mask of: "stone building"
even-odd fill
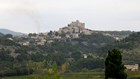
[[[27,46],[31,43],[28,41],[23,43],[22,44],[22,45]]]
[[[42,37],[40,37],[35,41],[37,41],[37,45],[45,45],[46,41],[47,40]]]
[[[78,22],[80,21],[78,20],[75,21],[71,23],[67,25],[69,26],[66,26],[62,28],[60,28],[58,32],[61,33],[70,34],[68,35],[75,37],[73,38],[78,38],[80,33],[87,34],[85,35],[89,35],[93,32],[90,30],[85,28],[85,23]]]
[[[139,65],[137,64],[133,65],[123,65],[126,67],[126,71],[139,71]]]
[[[85,31],[85,23],[80,23],[77,19],[76,21],[69,24],[67,24],[69,25],[59,29],[59,33],[70,33],[68,34],[77,33],[81,33],[84,29]]]
[[[85,29],[85,23],[82,23],[78,21],[80,20],[75,20],[77,21],[70,23],[72,24],[68,24],[68,27],[77,27],[82,30],[83,29]]]

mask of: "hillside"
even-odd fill
[[[38,70],[34,69],[35,68],[26,64],[32,63],[30,64],[38,64],[38,66],[42,64],[43,62],[45,66],[43,68],[49,67],[52,62],[56,62],[59,68],[65,63],[69,63],[68,71],[80,71],[85,69],[90,70],[95,70],[99,69],[101,71],[104,67],[104,61],[107,51],[112,49],[114,48],[118,48],[122,50],[124,52],[123,55],[124,62],[127,64],[138,63],[140,54],[139,55],[139,51],[140,45],[139,47],[140,40],[139,42],[140,33],[134,33],[127,36],[123,35],[125,36],[125,38],[121,40],[117,40],[113,37],[105,34],[101,32],[94,32],[94,31],[90,34],[88,34],[80,33],[77,38],[73,37],[66,37],[69,36],[64,34],[66,33],[49,32],[46,36],[45,34],[40,34],[38,35],[34,33],[32,35],[31,33],[27,36],[22,35],[20,36],[12,36],[1,34],[0,41],[0,58],[1,62],[0,67],[0,75],[7,75],[11,74],[16,75],[17,72],[20,75],[33,73],[37,73]],[[30,69],[30,72],[27,70]]]
[[[94,32],[99,33],[101,33],[107,36],[110,36],[116,39],[116,40],[120,40],[125,38],[126,37],[127,37],[131,34],[135,32],[129,31],[95,31],[94,29]]]
[[[0,67],[1,71],[0,70],[0,75],[4,74],[6,75],[10,74],[14,74],[16,73],[13,73],[18,71],[15,71],[15,67],[19,71],[23,69],[24,69],[24,72],[27,72],[27,68],[26,64],[30,61],[36,62],[49,61],[56,62],[60,67],[63,63],[67,62],[71,63],[69,67],[70,67],[70,70],[78,71],[77,68],[78,65],[73,66],[75,65],[74,64],[80,63],[84,61],[90,61],[86,63],[88,63],[92,62],[91,59],[92,58],[96,59],[95,60],[94,62],[97,62],[97,66],[96,65],[94,66],[88,67],[89,69],[96,68],[100,65],[99,67],[103,67],[103,61],[102,63],[98,63],[103,59],[100,58],[97,60],[99,54],[97,52],[98,49],[103,46],[113,43],[115,40],[115,39],[109,36],[106,36],[102,34],[98,33],[94,33],[90,35],[82,35],[84,34],[79,35],[79,38],[70,38],[54,39],[50,38],[54,35],[49,36],[49,40],[48,37],[44,39],[46,39],[49,41],[42,45],[41,45],[37,43],[36,38],[28,37],[11,37],[10,35],[10,39],[7,35],[2,35],[0,39],[0,57],[1,63]],[[85,55],[89,57],[91,57],[87,60],[84,59]],[[24,43],[28,42],[28,40],[30,44],[28,45],[21,44]],[[18,72],[18,73],[20,74],[24,74],[22,72]],[[53,42],[49,42],[50,39]],[[84,67],[81,67],[80,70]],[[1,70],[4,69],[5,69],[5,71]],[[47,37],[46,36],[42,36],[45,37]],[[18,63],[18,67],[17,65]],[[46,65],[48,65],[47,63]],[[87,67],[86,65],[85,67]],[[12,66],[13,65],[15,66]]]
[[[19,32],[15,32],[7,29],[0,29],[0,33],[7,34],[18,35],[22,35],[24,33]]]
[[[121,49],[123,52],[123,58],[125,63],[128,64],[134,64],[138,63],[139,65],[140,57],[139,59],[140,54],[139,50],[140,52],[140,39],[139,41],[140,37],[140,32],[136,32],[138,33],[133,33],[131,34],[127,37],[126,38],[119,41],[116,41],[115,43],[105,46],[100,49],[101,51],[99,52],[107,52],[107,51],[112,49],[115,48]]]
[[[128,37],[121,41],[122,43],[119,48],[121,49],[121,47],[124,52],[123,56],[124,54],[124,61],[127,63],[134,64],[138,63],[139,65],[140,57],[139,59],[140,55],[140,39],[139,41],[140,37],[140,32],[136,32],[138,33],[134,33],[132,34]]]
[[[0,38],[0,61],[1,59],[0,66],[0,76],[20,75],[24,75],[33,73],[35,74],[39,73],[39,74],[44,72],[44,69],[52,67],[51,65],[55,62],[58,66],[60,69],[62,65],[67,63],[68,65],[69,63],[67,70],[68,72],[75,71],[82,71],[86,70],[95,71],[103,71],[104,65],[104,60],[106,56],[107,51],[112,49],[114,48],[118,48],[124,51],[123,56],[125,64],[126,63],[138,63],[139,57],[138,59],[139,53],[139,43],[138,38],[139,40],[139,33],[135,33],[130,31],[94,31],[89,29],[85,27],[85,24],[80,22],[78,21],[79,20],[72,22],[66,26],[62,28],[61,28],[57,31],[51,31],[47,33],[40,33],[38,34],[34,33],[30,33],[27,35],[22,35],[14,36],[21,33],[10,31],[6,29],[1,29]],[[131,55],[135,56],[130,58],[130,54]],[[136,56],[137,60],[133,58],[135,58]]]

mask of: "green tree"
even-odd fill
[[[38,35],[35,33],[29,33],[28,36],[30,37],[34,36],[35,37]]]
[[[5,38],[12,38],[14,36],[11,34],[7,34],[6,33]]]
[[[105,61],[105,79],[111,78],[116,79],[126,79],[127,78],[127,74],[125,72],[125,68],[123,63],[122,62],[122,56],[120,51],[116,49],[111,50],[113,51],[108,51],[108,55]]]
[[[58,72],[58,67],[56,63],[55,62],[52,66],[52,68],[48,69],[47,78],[48,79],[62,79],[60,76],[60,72]]]
[[[57,32],[55,32],[55,35],[58,36],[60,34]]]
[[[53,31],[52,30],[47,34],[50,36],[54,35],[53,34]]]
[[[71,55],[71,57],[75,59],[76,61],[82,57],[81,53],[78,51],[77,52],[73,52]]]

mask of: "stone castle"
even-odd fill
[[[77,21],[73,22],[62,28],[60,28],[58,32],[60,33],[64,33],[68,35],[67,36],[68,38],[70,34],[71,35],[76,38],[78,38],[79,34],[82,33],[86,35],[88,35],[92,34],[92,31],[88,29],[85,28],[85,23],[82,23],[78,21],[80,20],[75,20]]]

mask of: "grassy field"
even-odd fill
[[[18,77],[10,77],[0,78],[3,79],[48,79],[44,76],[40,77],[26,76],[22,76]],[[93,78],[95,77],[91,78],[81,77],[76,77],[72,76],[74,77],[62,77],[62,79],[105,79],[103,78]]]
[[[22,76],[18,77],[10,77],[0,78],[3,79],[48,79],[46,77],[42,76],[43,77],[39,77],[27,76]],[[76,77],[72,76],[74,77],[62,77],[62,79],[105,79],[103,78],[93,78],[95,77],[91,78],[81,77]]]
[[[104,79],[103,75],[104,77],[104,73],[102,72],[81,72],[79,73],[70,73],[62,74],[61,77],[63,79]],[[8,77],[0,78],[1,79],[47,79],[47,76],[39,76],[32,75],[28,76],[22,76]]]
[[[102,72],[82,72],[78,73],[70,73],[62,74],[61,77],[63,79],[104,79],[104,73]],[[39,76],[31,75],[29,76],[20,76],[10,77],[0,78],[1,79],[47,79],[47,77],[45,76]],[[140,79],[140,72],[128,72],[128,79]]]

